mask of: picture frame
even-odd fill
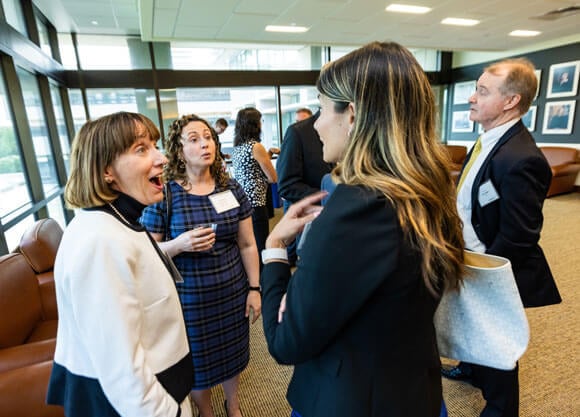
[[[456,111],[452,113],[452,127],[451,132],[473,132],[474,123],[469,118],[469,110],[465,111]]]
[[[542,134],[570,134],[572,131],[572,127],[574,122],[574,118],[576,101],[574,100],[567,101],[547,102],[544,111]]]
[[[537,106],[530,106],[530,107],[527,113],[522,116],[521,119],[523,123],[530,132],[531,132],[535,131],[536,119],[537,110]]]
[[[534,97],[534,101],[539,95],[540,88],[541,82],[541,77],[542,71],[541,69],[537,69],[534,71],[537,79],[537,87],[536,92]]]
[[[453,105],[461,104],[465,104],[469,103],[469,99],[471,95],[475,92],[476,86],[476,81],[471,81],[461,82],[454,84],[453,97]]]
[[[575,96],[578,88],[578,84],[580,69],[580,60],[574,61],[550,65],[548,85],[547,98],[554,98],[571,96]]]

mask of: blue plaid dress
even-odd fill
[[[217,223],[216,242],[212,249],[202,252],[184,252],[174,257],[173,261],[183,276],[184,283],[176,283],[184,314],[194,367],[194,389],[206,389],[221,383],[239,374],[249,363],[249,320],[244,316],[248,290],[248,281],[242,262],[237,242],[238,227],[239,221],[251,216],[252,208],[247,196],[235,180],[230,180],[227,188],[232,192],[241,206],[218,214],[214,209],[208,197],[188,194],[182,187],[173,181],[168,184],[172,192],[172,209],[169,234],[171,239],[201,223]],[[154,233],[165,233],[166,204],[164,199],[162,202],[149,206],[144,210],[141,221],[147,230]],[[225,191],[226,189],[216,189],[211,194]]]

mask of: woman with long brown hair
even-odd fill
[[[447,158],[435,134],[435,102],[428,79],[411,53],[398,44],[374,42],[324,66],[317,83],[322,113],[314,125],[323,142],[323,157],[326,162],[340,162],[340,172],[335,173],[338,184],[322,210],[316,205],[325,193],[308,197],[292,206],[269,235],[262,256],[264,264],[262,275],[264,328],[270,352],[279,363],[296,365],[287,395],[295,416],[310,417],[418,417],[438,417],[441,409],[442,397],[440,366],[433,317],[443,289],[459,287],[462,275],[463,245],[460,221],[455,206],[455,189],[447,165]],[[311,221],[310,229],[304,234],[301,258],[293,275],[286,260],[285,245]]]

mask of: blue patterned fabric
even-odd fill
[[[172,209],[170,229],[170,238],[172,239],[202,223],[217,223],[216,242],[212,249],[202,252],[184,252],[174,257],[173,261],[183,276],[184,282],[176,284],[182,305],[194,366],[194,389],[205,389],[216,385],[238,374],[247,366],[249,359],[249,323],[244,314],[248,291],[248,283],[237,243],[239,221],[251,216],[252,207],[245,193],[235,180],[230,180],[228,186],[241,206],[219,214],[213,208],[208,196],[189,195],[182,187],[173,181],[168,184],[172,193]],[[166,212],[165,201],[145,208],[141,221],[148,231],[155,233],[164,233]],[[212,194],[224,191],[224,189],[217,189]]]

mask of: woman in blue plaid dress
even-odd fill
[[[194,383],[192,395],[202,417],[214,416],[211,404],[211,387],[222,383],[225,392],[228,417],[241,417],[238,396],[239,376],[249,362],[249,317],[252,312],[252,323],[259,317],[261,309],[258,254],[252,227],[252,207],[245,193],[235,180],[230,179],[222,167],[222,161],[217,150],[217,137],[208,122],[194,115],[186,115],[172,123],[165,145],[168,162],[164,170],[169,191],[163,201],[145,209],[141,221],[163,250],[171,257],[184,280],[176,284],[181,299],[194,366]],[[167,210],[167,195],[170,195],[170,211]]]

